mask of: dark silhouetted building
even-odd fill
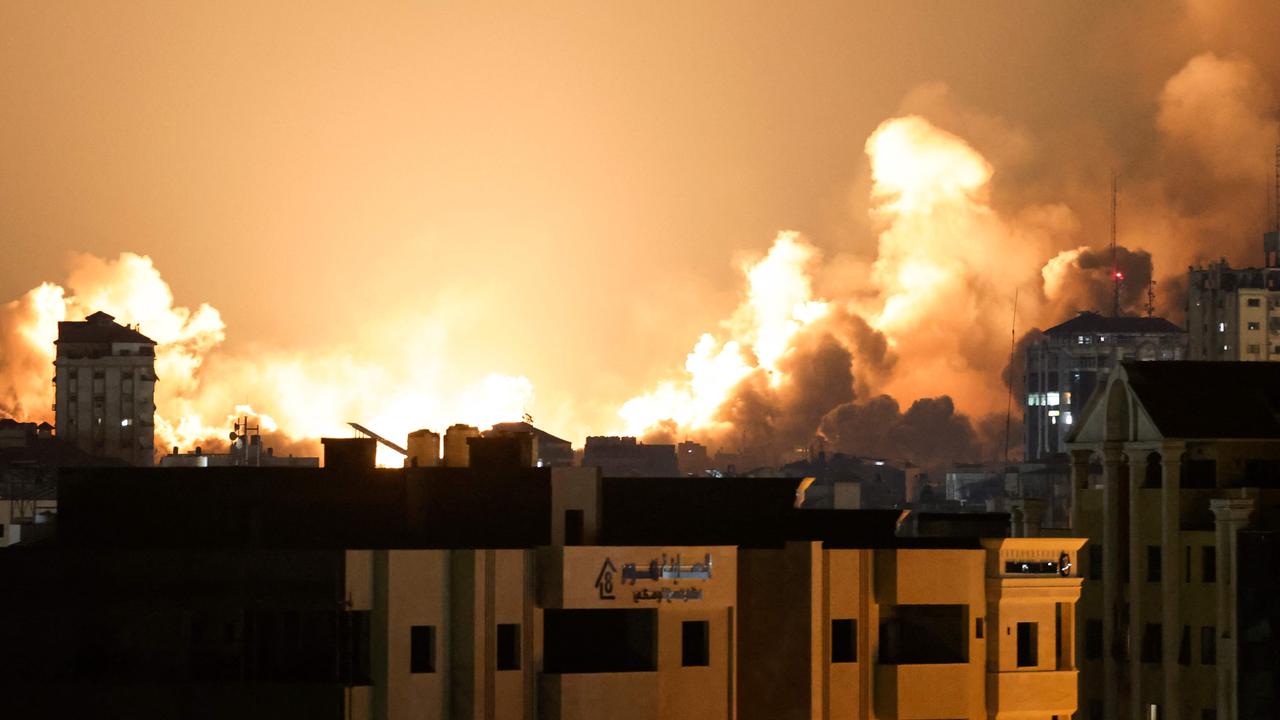
[[[155,342],[135,329],[115,323],[112,315],[96,311],[81,322],[59,321],[55,363],[55,427],[59,437],[94,455],[121,459],[134,465],[148,466],[154,463],[154,436]]]
[[[672,477],[681,475],[674,444],[644,444],[633,437],[589,436],[585,441],[582,467],[598,467],[603,475],[617,477]]]
[[[1025,459],[1031,461],[1066,452],[1065,439],[1096,387],[1103,382],[1110,371],[1122,360],[1179,360],[1184,358],[1186,350],[1186,332],[1164,319],[1153,317],[1109,317],[1093,312],[1081,312],[1076,317],[1044,331],[1043,336],[1026,348],[1024,413]]]

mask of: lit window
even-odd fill
[[[132,419],[126,418],[120,421],[121,427],[129,427],[132,423]]]
[[[1047,395],[1047,404],[1050,406],[1058,406],[1060,403],[1060,396],[1058,392],[1048,392]]]
[[[1067,412],[1062,415],[1064,424],[1070,425],[1073,424],[1073,418],[1072,413]]]
[[[1218,331],[1221,332],[1225,332],[1226,327],[1226,323],[1221,321],[1218,325]]]
[[[1060,411],[1058,410],[1049,410],[1047,414],[1048,414],[1049,417],[1056,417],[1060,415]]]
[[[1260,330],[1260,322],[1247,322],[1247,329],[1253,331]]]
[[[1072,392],[1064,392],[1062,398],[1063,396],[1063,404],[1070,404],[1072,397]]]

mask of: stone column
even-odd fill
[[[1162,720],[1180,720],[1181,699],[1180,694],[1181,667],[1178,662],[1182,632],[1183,619],[1180,610],[1180,600],[1183,587],[1184,564],[1182,560],[1182,545],[1180,525],[1180,481],[1181,459],[1184,448],[1183,443],[1165,443],[1161,448],[1162,476],[1161,501],[1161,574],[1163,699]]]
[[[1129,611],[1128,634],[1129,639],[1130,713],[1131,720],[1147,720],[1142,689],[1142,645],[1145,616],[1142,605],[1146,579],[1145,566],[1145,545],[1143,537],[1143,511],[1151,509],[1143,507],[1140,490],[1146,475],[1146,452],[1134,451],[1129,458],[1129,506],[1128,510],[1129,532]]]
[[[1211,509],[1215,517],[1216,540],[1217,640],[1216,656],[1217,682],[1217,716],[1219,720],[1238,720],[1238,707],[1236,694],[1237,674],[1236,636],[1237,630],[1236,596],[1238,571],[1236,542],[1238,531],[1249,524],[1255,508],[1254,500],[1249,498],[1216,498],[1211,500]]]
[[[1120,720],[1120,684],[1121,660],[1119,630],[1117,620],[1122,597],[1121,558],[1121,532],[1122,512],[1121,483],[1127,483],[1127,478],[1122,477],[1123,453],[1118,447],[1104,448],[1103,523],[1103,615],[1104,671],[1103,675],[1104,691],[1104,720]]]
[[[1088,450],[1071,450],[1072,461],[1070,473],[1071,487],[1070,526],[1075,536],[1080,536],[1080,513],[1081,491],[1087,488],[1089,476],[1089,461],[1092,453]]]

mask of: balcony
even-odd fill
[[[880,665],[875,668],[875,703],[877,716],[904,720],[921,720],[970,717],[973,686],[979,683],[973,667],[967,663],[943,664]]]
[[[623,673],[587,673],[561,674],[543,673],[539,675],[538,717],[557,720],[589,720],[607,716],[612,720],[656,720],[660,716],[658,672],[627,672]]]
[[[1077,710],[1077,671],[1068,671],[987,673],[987,684],[988,712],[991,717],[1006,718],[1033,714],[1044,717],[1052,715],[1069,716]]]

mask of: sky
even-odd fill
[[[1267,2],[1017,2],[613,3],[256,2],[4,3],[0,10],[0,302],[19,299],[43,281],[62,284],[96,258],[115,263],[126,252],[149,258],[180,308],[214,307],[225,329],[202,353],[202,372],[255,376],[254,364],[323,358],[409,378],[422,402],[496,377],[521,379],[518,405],[546,429],[572,439],[629,429],[618,408],[666,382],[685,382],[686,357],[704,332],[727,339],[749,283],[743,269],[766,258],[781,231],[796,231],[819,260],[808,268],[814,298],[840,301],[874,291],[880,302],[856,309],[898,354],[897,370],[859,374],[857,398],[886,392],[902,405],[946,393],[975,418],[1003,404],[996,357],[984,358],[951,389],[916,381],[883,313],[890,291],[871,269],[886,253],[883,195],[878,197],[868,142],[887,120],[916,116],[986,160],[991,180],[972,192],[1012,238],[1035,224],[1036,271],[1058,253],[1107,242],[1110,175],[1121,175],[1120,243],[1146,254],[1163,313],[1179,316],[1177,280],[1188,264],[1220,256],[1255,264],[1273,165],[1280,50],[1264,30],[1280,26],[1280,6]],[[998,316],[1006,355],[1011,295],[1032,274],[1012,270],[1002,286],[1003,251],[988,253],[980,314]],[[1090,301],[1049,297],[1042,283],[1020,334]],[[257,403],[260,411],[288,415],[253,394],[259,378],[215,393],[220,404]],[[365,376],[332,369],[312,374],[333,383],[362,383]],[[962,246],[979,236],[952,233],[944,241]]]

